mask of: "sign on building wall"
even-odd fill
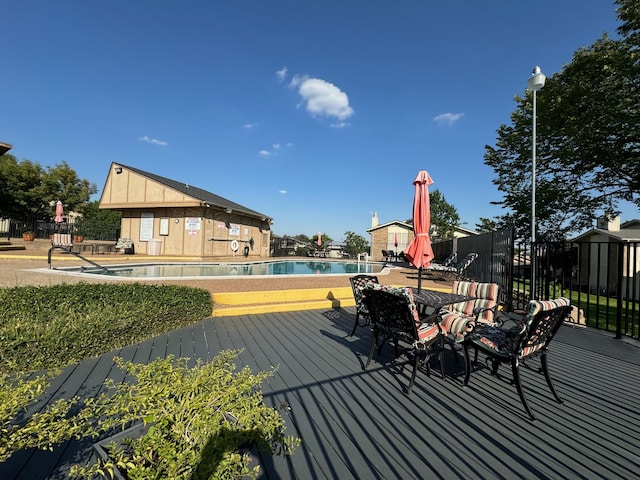
[[[153,236],[153,232],[154,214],[151,212],[141,212],[140,227],[140,241],[147,241],[152,240]]]
[[[189,233],[188,234],[192,236],[197,234],[197,231],[201,230],[201,218],[199,217],[187,217],[185,220],[185,229],[189,231]]]
[[[185,228],[188,230],[200,230],[201,228],[201,218],[199,217],[187,217],[185,221]]]
[[[229,232],[229,236],[239,236],[240,234],[240,226],[238,225],[230,225]]]

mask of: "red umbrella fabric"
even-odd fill
[[[418,291],[420,291],[421,285],[421,273],[422,268],[429,265],[434,256],[429,236],[430,224],[430,205],[428,188],[433,182],[427,171],[418,171],[417,178],[412,182],[415,186],[413,213],[413,228],[415,236],[404,252],[409,262],[419,269],[418,284]]]
[[[56,209],[55,211],[56,215],[54,219],[55,224],[56,223],[62,223],[63,221],[63,205],[61,201],[57,201],[56,205]]]
[[[398,234],[396,233],[394,233],[394,244],[397,249],[398,246]]]
[[[322,236],[321,232],[318,232],[317,244],[318,246],[322,246]]]

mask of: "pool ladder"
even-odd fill
[[[62,251],[62,252],[67,254],[71,254],[85,261],[95,267],[99,269],[103,270],[108,273],[111,272],[106,267],[99,264],[87,258],[82,256],[80,253],[72,251],[70,246],[64,245],[65,246],[59,245],[53,245],[48,252],[48,266],[50,270],[52,268],[51,261],[52,252],[57,249]],[[83,269],[87,267],[81,267]]]

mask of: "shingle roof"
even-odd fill
[[[118,163],[120,166],[154,181],[199,200],[204,204],[208,204],[213,207],[218,207],[223,209],[230,208],[235,212],[257,217],[265,218],[266,220],[271,221],[271,217],[251,209],[195,186],[177,181],[148,172],[124,164]]]
[[[628,241],[635,242],[640,241],[640,229],[621,229],[618,231],[612,231],[604,229],[599,229],[595,228],[590,230],[579,236],[573,239],[573,241],[581,241],[586,239],[596,234],[599,234],[610,237],[617,240],[624,241]]]

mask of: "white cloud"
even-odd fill
[[[283,82],[286,78],[288,70],[287,67],[283,67],[283,68],[277,71],[276,72],[276,77],[277,77],[279,82]]]
[[[167,142],[145,136],[141,137],[138,137],[138,140],[162,146],[167,146],[168,144]]]
[[[310,78],[306,76],[295,76],[290,83],[291,88],[298,88],[298,92],[306,105],[306,110],[314,116],[326,117],[337,121],[332,126],[340,128],[349,125],[345,121],[353,115],[354,111],[350,105],[348,96],[335,85],[324,80],[316,78]]]
[[[278,143],[272,145],[275,150],[279,150],[281,146],[279,145],[281,144],[276,144]]]
[[[280,192],[279,193],[284,195],[288,193],[287,190],[282,189],[278,191]]]
[[[268,157],[271,156],[271,152],[270,152],[266,150],[261,150],[258,154],[264,157]]]
[[[291,142],[289,142],[285,145],[287,145],[287,147],[293,147],[294,144]]]
[[[451,126],[463,117],[464,113],[445,113],[437,116],[432,120],[440,126],[444,125]]]
[[[250,129],[254,128],[258,125],[255,123],[248,123],[243,125],[243,128]]]

